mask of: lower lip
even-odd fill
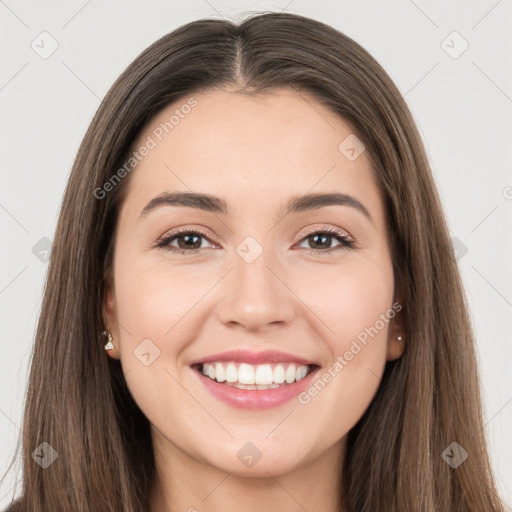
[[[314,375],[320,368],[316,367],[306,375],[307,376],[299,381],[278,388],[263,390],[246,390],[223,384],[209,378],[205,376],[197,370],[193,370],[206,388],[214,397],[231,406],[239,408],[250,409],[268,409],[276,407],[291,400],[307,388],[310,384]]]

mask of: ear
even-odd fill
[[[105,296],[104,316],[105,320],[105,326],[111,334],[114,347],[115,348],[106,352],[112,359],[119,359],[120,350],[119,335],[119,330],[117,318],[117,310],[113,284],[111,280],[109,280],[106,287]]]
[[[406,330],[405,321],[405,306],[403,294],[397,294],[391,308],[395,313],[389,323],[388,334],[387,359],[389,361],[395,360],[401,357],[405,350],[406,339],[405,334]]]

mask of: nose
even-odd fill
[[[217,307],[217,314],[219,319],[224,325],[241,329],[245,331],[257,331],[262,332],[274,329],[277,325],[284,325],[292,321],[296,313],[299,300],[293,293],[293,283],[287,283],[287,274],[279,264],[278,259],[270,257],[270,250],[264,250],[255,261],[248,262],[236,254],[234,258],[234,267],[226,277],[224,286],[222,288],[222,296]]]

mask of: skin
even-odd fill
[[[352,132],[348,124],[308,94],[282,89],[253,96],[217,89],[193,95],[199,104],[132,170],[126,198],[121,208],[115,246],[113,273],[106,297],[106,314],[114,345],[109,357],[120,358],[129,390],[151,425],[157,475],[151,497],[152,510],[253,511],[339,510],[338,497],[346,435],[367,409],[379,385],[387,361],[400,357],[404,349],[403,312],[395,316],[308,405],[294,400],[268,410],[237,409],[217,400],[203,386],[189,365],[192,360],[238,347],[256,352],[270,349],[281,350],[316,362],[324,373],[364,328],[373,325],[400,297],[395,292],[383,203],[364,152],[352,162],[337,147]],[[233,213],[228,215],[175,206],[162,206],[140,218],[142,209],[158,194],[175,191],[208,193],[225,199]],[[351,206],[334,206],[282,216],[282,207],[292,195],[336,191],[356,197],[369,211],[372,221]],[[199,239],[200,251],[189,256],[154,247],[159,238],[179,227],[203,230],[209,235]],[[305,229],[343,229],[358,245],[330,253],[342,243],[333,235],[314,255],[306,252],[316,247]],[[249,235],[261,245],[263,253],[251,264],[240,257],[235,248]],[[150,339],[161,353],[148,367],[133,355],[143,339]],[[236,454],[247,442],[253,443],[263,455],[253,468],[244,467]],[[186,99],[164,109],[139,136],[139,147],[159,124],[167,120]],[[174,239],[171,245],[183,248],[183,238]]]

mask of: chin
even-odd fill
[[[216,454],[206,455],[205,460],[214,467],[224,472],[230,473],[236,476],[251,477],[257,478],[282,475],[297,469],[304,461],[304,455],[305,451],[303,446],[299,449],[297,444],[286,446],[282,444],[277,445],[267,439],[266,442],[235,441],[229,448],[216,450]]]

